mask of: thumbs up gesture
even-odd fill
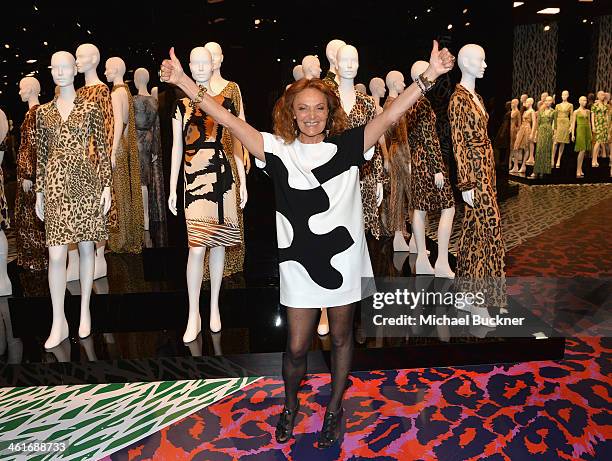
[[[168,83],[178,85],[180,81],[184,74],[184,72],[180,62],[176,56],[173,47],[172,47],[169,54],[170,58],[163,61],[161,65],[160,72],[160,81]]]

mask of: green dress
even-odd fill
[[[608,143],[608,119],[607,108],[605,104],[596,101],[591,108],[594,118],[594,141],[601,143]]]
[[[533,173],[540,174],[551,174],[551,162],[553,138],[552,122],[556,112],[552,109],[545,109],[538,112],[538,120],[537,141],[535,157],[535,161]]]
[[[585,111],[577,110],[576,113],[575,144],[574,149],[575,152],[586,151],[591,151],[592,143],[592,136],[590,120],[590,111],[586,110]]]

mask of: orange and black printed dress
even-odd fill
[[[17,184],[15,206],[15,214],[17,253],[17,264],[22,267],[34,270],[44,270],[47,266],[47,250],[45,244],[45,235],[44,224],[35,214],[36,195],[34,186],[36,179],[36,111],[39,106],[35,105],[28,110],[21,126],[21,141],[18,154],[17,165]],[[28,193],[24,191],[22,186],[23,180],[30,180],[33,186]]]
[[[189,247],[231,247],[242,243],[240,226],[238,218],[236,194],[236,183],[230,162],[223,146],[222,141],[224,128],[187,98],[178,100],[174,114],[174,118],[182,123],[184,144],[184,203]],[[220,94],[212,98],[236,116],[237,114],[232,100]]]

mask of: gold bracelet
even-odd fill
[[[426,87],[428,89],[429,89],[435,84],[436,80],[429,80],[424,74],[424,72],[420,74],[419,77]]]
[[[199,86],[199,90],[193,103],[197,105],[201,103],[204,95],[207,91],[206,87],[202,86]]]

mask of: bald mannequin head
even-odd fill
[[[219,70],[221,66],[224,59],[221,46],[216,42],[210,42],[206,43],[204,47],[211,53],[213,66],[213,71]]]
[[[199,85],[209,81],[212,75],[213,69],[213,59],[212,54],[206,47],[197,47],[191,50],[189,66],[194,79]]]
[[[53,54],[51,58],[51,71],[54,82],[59,88],[73,85],[74,79],[77,73],[75,58],[71,53],[64,51],[60,51]]]
[[[303,65],[299,64],[295,66],[294,65],[292,72],[293,77],[295,81],[297,81],[303,78],[304,78],[305,74],[304,75]]]
[[[88,43],[79,46],[76,51],[76,62],[77,68],[79,73],[84,73],[88,71],[97,67],[100,61],[100,53],[98,49],[95,45]]]
[[[467,44],[461,48],[458,54],[457,61],[459,67],[462,73],[477,78],[482,78],[485,70],[487,66],[485,62],[485,51],[481,46],[474,44]]]
[[[379,77],[375,77],[370,80],[369,85],[370,92],[373,96],[381,98],[385,96],[386,91],[385,82]]]
[[[338,49],[337,56],[337,67],[339,76],[345,79],[353,79],[356,77],[359,65],[358,51],[353,45],[343,45]]]
[[[354,87],[356,91],[358,91],[364,94],[367,94],[367,89],[364,83],[357,83]]]
[[[385,79],[386,86],[389,90],[389,96],[396,96],[402,92],[405,88],[404,75],[400,72],[395,70],[391,70],[387,75]]]
[[[411,69],[410,74],[411,72],[411,78],[413,81],[417,78],[428,68],[429,64],[428,62],[424,61],[417,61],[412,65]]]
[[[330,70],[335,73],[337,69],[337,55],[338,49],[347,44],[342,40],[338,39],[334,39],[327,43],[326,50],[326,56],[328,61],[330,65]]]
[[[33,77],[25,77],[19,81],[19,94],[23,102],[27,102],[31,97],[37,97],[40,93],[41,89],[39,81]]]
[[[105,71],[105,75],[108,82],[114,82],[118,80],[122,80],[124,75],[126,71],[126,67],[125,63],[121,58],[117,57],[110,57],[106,62]]]
[[[302,66],[304,73],[304,77],[308,79],[320,78],[321,72],[321,66],[318,57],[312,55],[308,55],[303,58],[302,62]]]

